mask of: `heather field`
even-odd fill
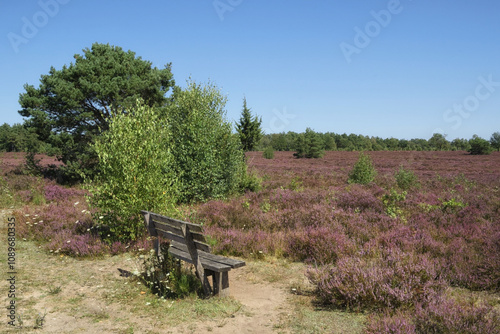
[[[358,157],[357,152],[327,152],[323,159],[294,159],[291,152],[276,152],[274,159],[264,159],[259,151],[248,155],[249,164],[263,179],[263,190],[228,201],[212,201],[191,209],[191,218],[205,224],[207,232],[217,240],[215,248],[219,253],[250,257],[278,256],[310,264],[306,275],[317,287],[316,296],[322,303],[354,311],[376,311],[380,316],[371,316],[366,331],[371,333],[388,332],[485,333],[499,332],[499,298],[493,293],[500,289],[500,156],[498,152],[488,156],[472,156],[462,152],[370,152],[377,174],[375,182],[364,186],[348,183],[348,174]],[[468,296],[464,291],[488,292],[493,299],[482,300],[474,294]],[[397,175],[401,167],[407,174]]]
[[[261,151],[247,154],[248,167],[262,179],[262,189],[223,201],[214,201],[180,208],[184,219],[203,224],[206,232],[212,239],[214,252],[244,258],[250,261],[304,263],[302,275],[312,283],[312,289],[298,284],[293,293],[310,297],[310,304],[322,309],[367,315],[363,331],[367,333],[500,333],[500,152],[481,157],[458,152],[367,152],[377,172],[374,182],[364,185],[348,183],[348,175],[360,155],[356,152],[327,152],[321,159],[295,159],[292,152],[275,152],[275,159],[264,159]],[[2,208],[15,207],[19,237],[36,241],[45,252],[84,258],[148,249],[150,242],[144,238],[133,244],[104,244],[93,231],[93,223],[82,189],[62,187],[54,182],[26,175],[18,175],[11,171],[2,178]]]
[[[25,153],[21,152],[0,152],[0,170],[2,174],[6,174],[15,170],[20,170],[25,163]],[[52,165],[55,166],[60,166],[62,163],[56,158],[41,154],[36,154],[35,159],[43,166],[47,167]]]

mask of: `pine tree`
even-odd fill
[[[298,158],[321,158],[324,154],[322,147],[322,142],[318,134],[308,127],[305,132],[305,133],[301,134],[297,137],[296,144],[296,153],[293,155]]]
[[[91,48],[85,48],[83,55],[75,54],[75,61],[58,70],[52,67],[47,75],[41,75],[39,88],[26,84],[24,88],[26,92],[20,94],[19,102],[22,108],[19,112],[25,119],[25,126],[37,134],[40,140],[51,145],[58,150],[58,156],[64,163],[63,168],[67,181],[81,181],[82,174],[89,176],[95,175],[97,157],[90,144],[109,128],[109,123],[116,114],[126,113],[139,97],[150,107],[163,105],[167,102],[166,93],[175,86],[170,64],[165,65],[164,70],[153,67],[151,62],[144,60],[131,51],[125,51],[119,47],[106,44],[94,43]]]
[[[254,150],[258,143],[262,137],[262,132],[261,127],[262,119],[256,116],[252,117],[251,111],[247,106],[246,97],[243,100],[243,108],[239,123],[236,124],[236,129],[242,145],[242,147],[245,152]]]

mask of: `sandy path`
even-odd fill
[[[230,295],[241,303],[244,307],[234,317],[226,319],[218,323],[213,322],[205,324],[200,324],[199,328],[202,333],[204,328],[212,333],[260,333],[258,334],[284,332],[279,330],[280,316],[290,308],[286,301],[286,294],[283,288],[274,284],[266,283],[255,283],[255,278],[249,267],[243,267],[230,272]]]

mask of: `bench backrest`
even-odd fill
[[[194,247],[199,250],[209,253],[210,251],[210,247],[207,243],[203,233],[201,225],[182,221],[150,212],[146,211],[141,211],[145,218],[145,223],[147,227],[148,231],[151,236],[158,236],[187,245],[187,241],[186,238],[190,238]]]

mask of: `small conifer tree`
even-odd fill
[[[349,174],[348,183],[364,184],[368,184],[373,181],[376,175],[376,171],[371,160],[370,156],[366,155],[362,152],[361,152],[358,160]]]
[[[263,157],[267,159],[273,159],[274,157],[274,149],[270,146],[269,146],[265,148],[263,152]]]
[[[246,98],[243,98],[243,108],[239,123],[236,124],[236,130],[241,141],[242,147],[245,152],[249,151],[253,151],[261,139],[262,137],[262,132],[261,127],[262,119],[256,116],[252,117],[250,109],[247,107]]]

